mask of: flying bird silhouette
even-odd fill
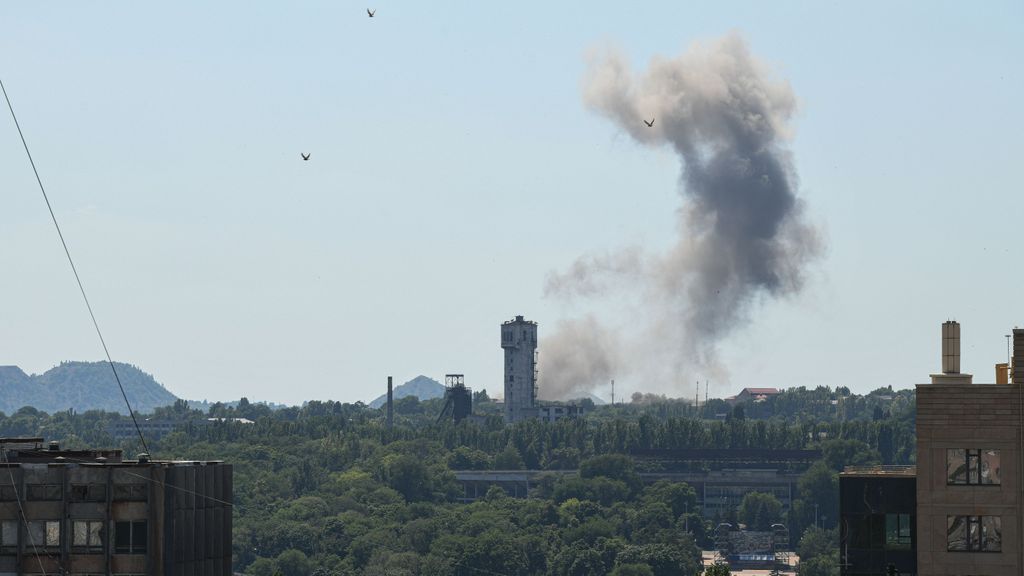
[[[302,157],[303,161],[307,161],[310,159],[311,153],[310,154],[304,153],[300,153],[301,157]]]
[[[374,17],[375,13],[375,10],[373,10],[367,9],[367,13],[370,18]]]
[[[644,123],[649,127],[653,127],[655,120],[656,119],[652,118],[651,121],[646,121],[648,120],[644,119]]]

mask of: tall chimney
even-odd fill
[[[1024,384],[1024,329],[1014,328],[1012,332],[1013,336],[1012,349],[1011,381],[1016,384]]]
[[[938,374],[931,374],[931,380],[933,384],[972,384],[972,374],[960,373],[960,324],[955,321],[947,321],[942,324],[942,372]],[[1024,351],[1024,343],[1021,350]]]
[[[388,375],[387,384],[387,391],[386,414],[386,426],[390,429],[393,425],[393,392],[392,377]]]
[[[1009,364],[1005,363],[995,363],[996,377],[996,384],[1009,384]]]
[[[943,323],[942,328],[942,372],[945,374],[960,374],[960,327],[958,322],[954,321],[948,321]]]

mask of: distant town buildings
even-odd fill
[[[135,426],[136,422],[143,435],[147,438],[159,439],[168,434],[188,425],[197,426],[206,426],[218,423],[250,425],[256,423],[249,418],[226,417],[213,417],[200,419],[140,418],[135,421],[128,417],[124,417],[108,425],[108,433],[117,441],[136,438],[138,434]]]
[[[769,398],[777,395],[781,392],[776,388],[748,388],[743,389],[736,395],[724,399],[729,403],[733,405],[746,402],[764,402]]]
[[[124,460],[120,450],[64,450],[55,441],[44,447],[42,438],[0,438],[0,575],[23,574],[139,575],[164,576],[230,576],[232,556],[232,466],[223,462],[155,461],[142,454],[137,460]]]

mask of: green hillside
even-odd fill
[[[40,375],[26,375],[20,368],[13,366],[0,367],[0,411],[9,414],[24,406],[31,406],[49,413],[71,409],[78,411],[96,409],[127,414],[127,409],[109,364],[102,362],[64,362]],[[149,413],[155,408],[172,404],[178,399],[160,384],[149,374],[129,364],[115,363],[118,375],[135,410]]]

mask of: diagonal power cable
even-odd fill
[[[55,227],[82,296],[112,372],[122,395],[144,450],[147,454],[149,450],[115,366],[105,341],[76,267],[41,179],[8,95],[1,79],[0,86],[21,140],[25,151]]]

